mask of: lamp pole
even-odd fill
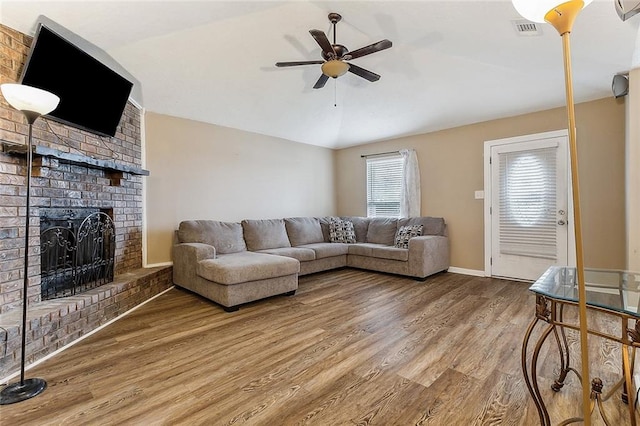
[[[562,0],[512,0],[515,7],[524,17],[535,22],[546,22],[552,25],[558,32],[562,39],[567,112],[571,171],[571,182],[574,216],[574,225],[576,256],[576,277],[578,288],[579,330],[580,338],[583,414],[583,421],[586,426],[591,425],[591,395],[589,366],[586,291],[584,276],[584,262],[578,169],[577,150],[577,143],[570,49],[570,34],[577,16],[584,7],[593,0],[570,0],[562,2]]]
[[[590,416],[591,394],[588,343],[588,329],[586,299],[586,288],[584,274],[584,260],[580,201],[579,190],[579,179],[577,155],[577,140],[575,120],[575,111],[573,94],[572,75],[570,55],[570,30],[561,34],[563,45],[563,51],[569,134],[569,141],[574,217],[574,227],[576,250],[576,267],[578,290],[581,360],[582,392],[584,425],[589,426],[591,422]],[[549,13],[556,13],[554,10]]]
[[[2,84],[0,88],[5,98],[10,105],[23,113],[27,120],[28,125],[26,184],[25,241],[24,253],[23,300],[21,338],[21,360],[20,381],[6,386],[0,393],[0,405],[7,405],[23,401],[36,396],[43,392],[47,386],[46,380],[39,378],[25,379],[26,337],[26,332],[28,297],[28,273],[30,210],[31,177],[32,161],[32,130],[33,124],[37,118],[54,110],[57,106],[60,99],[57,96],[43,90],[28,86],[16,84]]]

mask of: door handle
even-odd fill
[[[563,220],[561,219],[559,220],[558,220],[557,224],[560,225],[564,225],[567,223]]]

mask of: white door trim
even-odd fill
[[[561,137],[568,137],[568,130],[560,130],[540,133],[486,141],[484,143],[483,161],[484,163],[484,246],[485,276],[492,276],[491,258],[492,250],[492,220],[490,211],[492,199],[491,168],[490,160],[492,148],[497,146],[517,143],[529,141],[533,139],[541,139]],[[575,235],[572,221],[568,228],[568,262],[570,266],[575,264]],[[573,220],[573,210],[571,188],[571,182],[569,181],[567,186],[569,191],[568,198],[569,207],[567,217]],[[569,172],[569,180],[571,179],[570,170],[570,164],[567,165]]]

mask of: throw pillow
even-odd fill
[[[395,247],[400,248],[408,249],[408,244],[410,239],[414,237],[421,236],[423,229],[423,225],[410,225],[408,226],[401,226],[398,230],[395,237]]]
[[[330,221],[329,228],[329,238],[330,242],[335,243],[355,243],[356,239],[354,227],[353,223],[351,221],[338,219],[334,219]]]

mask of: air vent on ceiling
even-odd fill
[[[518,35],[523,36],[537,36],[542,34],[541,30],[536,24],[536,23],[525,20],[516,20],[512,22],[516,31]]]

